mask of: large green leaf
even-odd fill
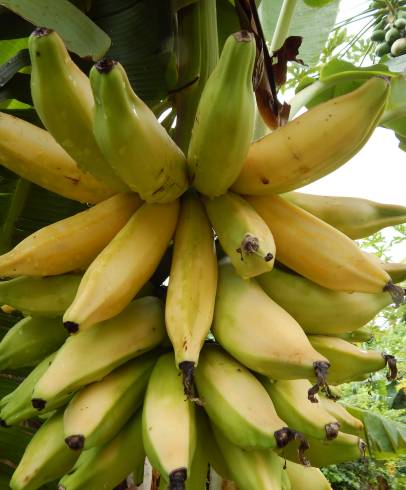
[[[102,57],[110,47],[111,41],[107,34],[102,30],[74,5],[66,0],[41,0],[34,2],[31,0],[0,0],[0,4],[10,9],[36,26],[42,26],[54,29],[59,33],[64,40],[69,50],[73,51],[83,58],[87,57],[96,60]]]

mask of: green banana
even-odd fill
[[[310,183],[330,173],[345,163],[363,147],[376,127],[385,108],[390,88],[389,81],[380,77],[375,77],[366,81],[362,86],[351,92],[320,104],[255,142],[250,146],[244,167],[232,187],[236,193],[252,195],[265,195],[290,191]]]
[[[35,434],[27,446],[23,456],[14,472],[10,482],[10,486],[12,490],[35,490],[39,488],[43,485],[61,476],[72,468],[79,456],[79,452],[75,453],[67,448],[63,440],[63,412],[59,411],[47,420]]]
[[[404,223],[406,222],[406,206],[386,204],[380,203],[365,199],[350,197],[328,196],[324,196],[308,194],[297,192],[291,192],[283,195],[283,197],[339,230],[354,240],[366,237],[386,227]]]
[[[119,179],[103,156],[96,142],[92,128],[92,119],[94,102],[89,79],[75,64],[70,57],[62,39],[56,32],[46,28],[40,27],[35,30],[29,38],[28,45],[31,61],[31,93],[35,109],[44,125],[57,141],[73,158],[83,170],[88,172],[117,192],[122,192],[128,190],[125,184]]]
[[[57,490],[112,490],[124,480],[134,469],[144,465],[145,453],[142,441],[142,410],[139,410],[127,423],[113,439],[101,446],[97,446],[82,453],[71,471],[64,476],[60,481]],[[76,454],[73,450],[69,452]]]
[[[51,365],[34,387],[32,398],[33,406],[39,410],[43,409],[47,403],[64,394],[78,389],[94,381],[98,381],[125,362],[142,354],[152,349],[162,342],[165,336],[164,316],[162,304],[156,297],[145,297],[134,301],[120,314],[111,319],[96,325],[91,329],[68,338],[65,343],[59,350]]]
[[[243,166],[253,135],[255,112],[255,100],[252,83],[252,79],[256,53],[255,39],[252,33],[245,31],[240,31],[229,36],[225,43],[219,60],[204,87],[197,110],[187,155],[189,176],[192,184],[198,191],[210,197],[218,196],[225,193],[238,176]]]
[[[305,467],[301,464],[297,464],[291,461],[286,461],[286,468],[285,472],[289,478],[291,490],[332,490],[330,483],[319,469],[314,467]]]
[[[32,406],[31,399],[34,386],[46,371],[57,353],[53,353],[36,366],[26,378],[18,385],[16,389],[4,397],[0,401],[0,425],[7,426],[16,425],[21,422],[37,415],[38,411]],[[66,404],[71,397],[70,393],[56,398],[48,404],[44,413],[48,413]]]
[[[336,438],[340,429],[340,425],[336,418],[329,413],[315,397],[310,401],[306,395],[312,386],[310,382],[302,379],[298,380],[279,380],[272,382],[268,379],[264,377],[263,384],[271,399],[279,416],[284,418],[288,425],[294,429],[298,430],[306,436],[311,436],[317,438],[330,440]]]
[[[174,349],[176,365],[180,368],[183,374],[185,392],[193,399],[193,371],[198,362],[200,351],[210,329],[213,317],[217,279],[217,261],[214,243],[213,231],[208,220],[203,206],[193,194],[182,197],[181,208],[174,241],[174,248],[165,308],[166,327]]]
[[[232,477],[228,469],[227,464],[223,455],[219,447],[213,432],[208,416],[204,412],[204,441],[207,453],[210,466],[215,470],[217,474],[221,476],[225,480],[232,480]],[[197,409],[198,413],[199,412],[204,409]]]
[[[270,271],[273,267],[275,255],[275,243],[270,229],[249,203],[237,194],[229,192],[221,196],[211,199],[203,199],[210,220],[216,232],[222,247],[229,257],[238,274],[245,279]]]
[[[123,227],[142,202],[136,194],[129,193],[116,195],[91,208],[52,224],[44,227],[27,237],[9,252],[0,256],[0,276],[7,277],[13,277],[22,275],[33,276],[44,276],[57,275],[87,267]]]
[[[24,276],[5,281],[0,281],[0,304],[6,304],[22,312],[27,315],[50,317],[54,318],[62,315],[73,300],[80,283],[82,276],[75,274],[69,274],[58,276],[41,278]]]
[[[309,447],[306,453],[312,467],[321,467],[357,460],[365,455],[366,447],[366,443],[360,438],[355,435],[339,432],[337,437],[333,440],[324,440],[308,437]],[[300,463],[294,443],[293,443],[280,450],[280,455],[288,460],[296,463]]]
[[[115,436],[141,404],[151,371],[156,361],[156,355],[144,355],[127,363],[115,370],[98,382],[93,383],[85,387],[75,395],[66,408],[64,414],[64,425],[65,441],[72,450],[87,449],[104,444]]]
[[[289,442],[293,436],[293,432],[287,427],[285,422],[279,417],[265,389],[250,371],[223,351],[219,346],[207,344],[202,350],[199,364],[196,370],[195,379],[199,395],[202,399],[204,408],[211,420],[228,438],[233,444],[248,449],[264,449],[276,447],[281,447]]]
[[[288,474],[286,470],[286,465],[287,463],[285,459],[282,473],[281,482],[281,490],[292,490],[292,488],[290,480]],[[304,465],[300,465],[298,466],[302,466]]]
[[[85,203],[97,203],[106,199],[116,193],[112,189],[98,181],[90,174],[82,172],[77,166],[75,161],[69,156],[47,131],[28,122],[8,114],[0,112],[0,164],[20,176],[48,190],[70,199],[76,200]]]
[[[184,155],[174,142],[149,108],[133,91],[125,71],[121,64],[109,59],[104,59],[95,64],[90,73],[90,80],[95,99],[94,126],[94,135],[104,155],[118,176],[134,191],[139,193],[142,199],[148,202],[163,203],[172,201],[180,196],[187,188],[186,160]]]
[[[195,407],[193,403],[184,397],[182,382],[175,364],[174,356],[171,352],[159,358],[152,372],[148,385],[143,407],[143,442],[147,456],[153,467],[157,469],[165,480],[169,482],[168,490],[179,490],[183,488],[190,474],[193,457],[195,451],[197,434]]]
[[[329,412],[339,422],[341,431],[347,433],[352,434],[357,436],[361,436],[364,428],[362,421],[355,417],[351,414],[338,402],[334,400],[328,398],[321,394],[320,393],[319,398],[320,402],[325,411]]]
[[[23,367],[35,366],[47,356],[61,346],[67,337],[67,333],[60,318],[33,317],[29,316],[21,320],[10,329],[3,338],[0,343],[0,371],[6,369],[17,369]]]
[[[258,284],[251,280],[244,280],[237,275],[230,264],[222,263],[220,270],[213,325],[212,329],[215,337],[222,347],[245,366],[250,369],[274,379],[294,379],[313,378],[316,371],[326,371],[329,364],[326,358],[315,350],[311,345],[303,331],[293,318],[265,294]],[[323,385],[325,380],[321,379],[318,381]]]
[[[361,349],[353,344],[337,337],[316,335],[308,337],[312,346],[328,358],[331,364],[329,371],[329,382],[332,384],[339,384],[360,379],[369,373],[377,371],[388,365],[390,371],[387,376],[390,380],[395,379],[397,374],[396,361],[394,357],[377,351]]]
[[[336,336],[345,340],[352,343],[367,342],[373,339],[374,335],[373,331],[367,326],[364,326],[352,332],[343,333],[341,334],[337,334]]]
[[[89,266],[84,275],[73,302],[65,312],[63,319],[66,328],[72,333],[85,329],[98,322],[110,319],[122,311],[150,278],[161,260],[175,231],[179,209],[179,201],[174,201],[166,204],[143,204],[132,216],[125,225]]]
[[[301,326],[306,333],[327,335],[351,332],[360,328],[371,320],[385,307],[392,303],[392,298],[389,292],[373,293],[375,294],[356,292],[351,293],[347,292],[331,290],[293,272],[288,272],[279,268],[275,268],[270,272],[259,276],[257,280],[267,295],[275,301],[291,315]]]
[[[233,481],[235,481],[240,490],[281,490],[282,476],[284,461],[276,454],[271,450],[255,450],[247,451],[231,443],[221,431],[214,427],[212,428],[217,442],[226,461]]]
[[[406,264],[405,262],[401,263],[395,263],[381,262],[381,265],[385,271],[389,274],[391,278],[394,283],[398,283],[402,282],[406,280]]]

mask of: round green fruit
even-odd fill
[[[385,41],[390,44],[394,43],[393,42],[401,37],[399,30],[394,27],[392,27],[386,32],[385,37]]]
[[[391,54],[395,57],[400,56],[406,54],[406,38],[402,38],[398,39],[392,44],[391,49]]]
[[[385,39],[385,32],[382,30],[375,30],[372,32],[371,39],[371,40],[377,42],[384,41]]]
[[[386,42],[381,42],[377,47],[375,52],[377,56],[381,57],[390,52],[391,48],[391,46]]]

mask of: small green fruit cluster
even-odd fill
[[[371,40],[377,43],[375,50],[375,54],[379,57],[389,54],[395,57],[406,54],[406,1],[400,0],[396,2],[383,0],[376,0],[371,3],[370,8],[376,10],[375,14],[378,22],[377,22],[371,36]]]

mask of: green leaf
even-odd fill
[[[30,58],[29,54],[28,49],[22,49],[17,54],[10,58],[7,62],[0,66],[0,87],[4,86],[8,82],[9,82],[14,75],[22,68],[30,65]]]
[[[94,60],[101,58],[109,48],[111,43],[110,38],[100,28],[75,6],[67,0],[42,0],[35,2],[31,0],[1,0],[0,4],[10,9],[36,26],[43,26],[56,30],[64,40],[69,50],[74,52],[84,58],[88,57]]]
[[[306,5],[310,7],[316,8],[320,8],[333,2],[335,0],[303,0]]]

